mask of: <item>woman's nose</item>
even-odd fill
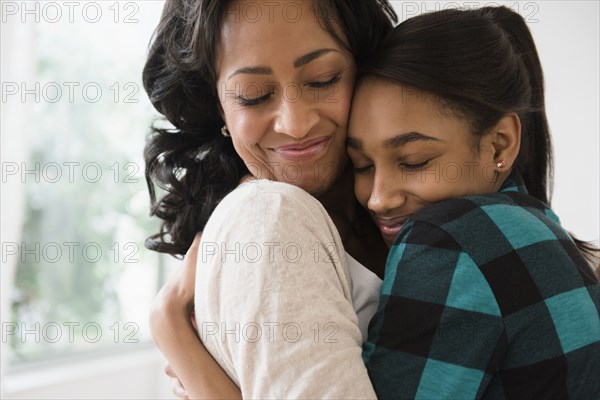
[[[315,106],[308,99],[294,98],[287,96],[282,96],[274,123],[274,131],[299,139],[307,135],[319,121],[319,114]]]

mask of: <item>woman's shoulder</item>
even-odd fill
[[[290,203],[301,203],[316,206],[320,206],[320,202],[307,192],[300,188],[291,184],[263,179],[253,179],[244,182],[222,199],[219,205],[229,207],[242,203],[246,205],[251,204],[256,201],[260,202],[269,201],[274,201]]]
[[[335,229],[333,223],[321,203],[314,197],[299,187],[285,183],[261,179],[244,182],[222,199],[211,215],[204,231],[205,235],[212,233],[219,233],[238,231],[237,235],[246,234],[256,236],[261,232],[270,232],[271,236],[280,234],[283,230],[289,234],[307,234],[307,232],[329,232],[330,237]]]

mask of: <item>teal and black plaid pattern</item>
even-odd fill
[[[369,326],[369,337],[364,346],[363,357],[379,399],[600,399],[600,286],[597,279],[554,213],[542,203],[528,195],[518,174],[513,173],[497,194],[449,199],[423,209],[409,220],[398,236],[388,257],[379,307]]]

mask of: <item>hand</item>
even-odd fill
[[[150,327],[153,338],[159,348],[164,335],[165,324],[169,323],[166,319],[174,315],[182,317],[192,325],[192,318],[194,314],[194,300],[195,284],[196,264],[198,252],[200,244],[201,234],[199,233],[195,238],[183,261],[183,265],[175,273],[164,285],[159,292],[154,302],[150,316]]]
[[[171,378],[172,384],[172,390],[175,396],[181,399],[186,400],[191,400],[183,385],[177,376],[170,364],[166,364],[165,369],[165,373]]]
[[[214,398],[241,399],[241,393],[239,389],[204,347],[195,328],[194,311],[194,301],[196,266],[197,257],[200,246],[200,233],[195,238],[183,261],[181,268],[170,278],[159,292],[153,304],[150,316],[150,329],[154,341],[170,364],[165,367],[165,373],[172,378],[173,393],[178,397],[183,399],[196,398]]]

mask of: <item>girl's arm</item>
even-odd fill
[[[193,307],[196,261],[201,235],[197,235],[184,260],[183,266],[165,285],[160,291],[155,301],[150,317],[150,327],[154,341],[166,358],[182,383],[188,395],[194,399],[206,398],[215,399],[238,399],[242,397],[240,391],[204,347],[195,332],[191,322]]]

